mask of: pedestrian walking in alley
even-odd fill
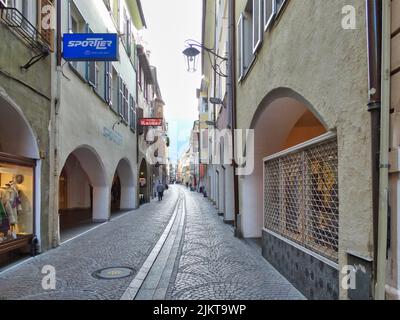
[[[162,201],[163,197],[163,195],[165,188],[163,184],[162,185],[161,181],[158,181],[158,183],[156,187],[156,189],[158,196],[158,201]]]

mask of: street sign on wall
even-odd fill
[[[155,126],[158,127],[162,126],[163,122],[163,119],[161,118],[143,118],[139,120],[140,127],[141,126],[147,127],[151,126]]]
[[[103,33],[83,33],[69,34],[63,34],[63,58],[68,61],[118,61],[118,54],[119,42],[117,34]]]

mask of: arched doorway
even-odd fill
[[[143,159],[140,166],[139,175],[139,201],[140,205],[150,202],[150,191],[151,181],[149,181],[147,164],[145,159]]]
[[[0,96],[0,267],[7,265],[25,256],[31,252],[32,240],[36,237],[40,242],[40,224],[41,192],[40,183],[41,169],[38,145],[33,130],[20,109],[6,97]]]
[[[128,159],[122,159],[119,163],[115,172],[112,184],[111,191],[111,214],[114,214],[123,211],[134,209],[136,206],[136,197],[135,180],[132,168]]]
[[[336,133],[329,132],[311,104],[299,95],[288,89],[282,89],[267,96],[255,114],[251,127],[254,131],[254,170],[251,175],[244,177],[242,181],[242,207],[241,226],[245,237],[256,238],[262,237],[261,243],[263,256],[298,289],[309,298],[337,299],[339,288],[338,278],[339,226],[338,149]],[[324,274],[316,283],[315,278],[317,274]],[[246,150],[250,157],[252,150]]]
[[[243,192],[246,196],[242,197],[242,232],[244,237],[249,238],[260,238],[263,227],[263,207],[264,203],[263,186],[263,159],[284,150],[321,135],[327,132],[325,125],[319,119],[312,110],[312,106],[303,98],[288,89],[282,89],[272,93],[265,98],[263,102],[259,107],[252,121],[251,127],[254,131],[254,169],[251,175],[243,177]]]
[[[59,177],[59,224],[61,241],[66,240],[87,227],[96,222],[103,222],[109,219],[109,194],[103,165],[97,153],[90,147],[86,146],[82,146],[71,153],[67,158]]]

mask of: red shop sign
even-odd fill
[[[139,120],[139,124],[142,126],[148,127],[149,126],[162,126],[163,122],[163,119],[159,118],[144,118]]]

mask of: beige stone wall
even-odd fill
[[[46,250],[50,245],[48,237],[49,231],[49,225],[48,221],[49,213],[49,194],[52,190],[49,188],[50,166],[50,145],[48,128],[50,119],[51,97],[51,80],[50,76],[51,68],[51,58],[50,56],[40,61],[28,70],[22,70],[21,66],[26,64],[36,53],[26,44],[2,22],[0,22],[0,95],[8,100],[12,101],[25,118],[29,124],[37,141],[38,147],[44,158],[41,162],[41,188],[40,192],[41,202],[41,212],[37,212],[38,217],[40,214],[40,228],[42,245],[42,249]]]
[[[370,258],[373,254],[371,181],[370,126],[370,116],[367,110],[368,96],[367,89],[367,51],[365,23],[365,0],[337,0],[325,1],[291,0],[270,31],[264,33],[264,42],[248,75],[237,87],[237,116],[239,128],[249,128],[257,109],[265,96],[274,89],[282,87],[290,88],[310,102],[319,118],[325,123],[328,129],[337,132],[339,151],[340,243],[339,266],[346,264],[346,251],[349,249]],[[343,16],[342,7],[350,4],[356,8],[357,30],[343,30],[341,24]],[[246,5],[246,0],[237,0],[236,5],[236,21]],[[241,198],[246,193],[241,183]],[[341,292],[341,298],[345,297],[345,292]],[[245,214],[241,204],[241,214]]]

